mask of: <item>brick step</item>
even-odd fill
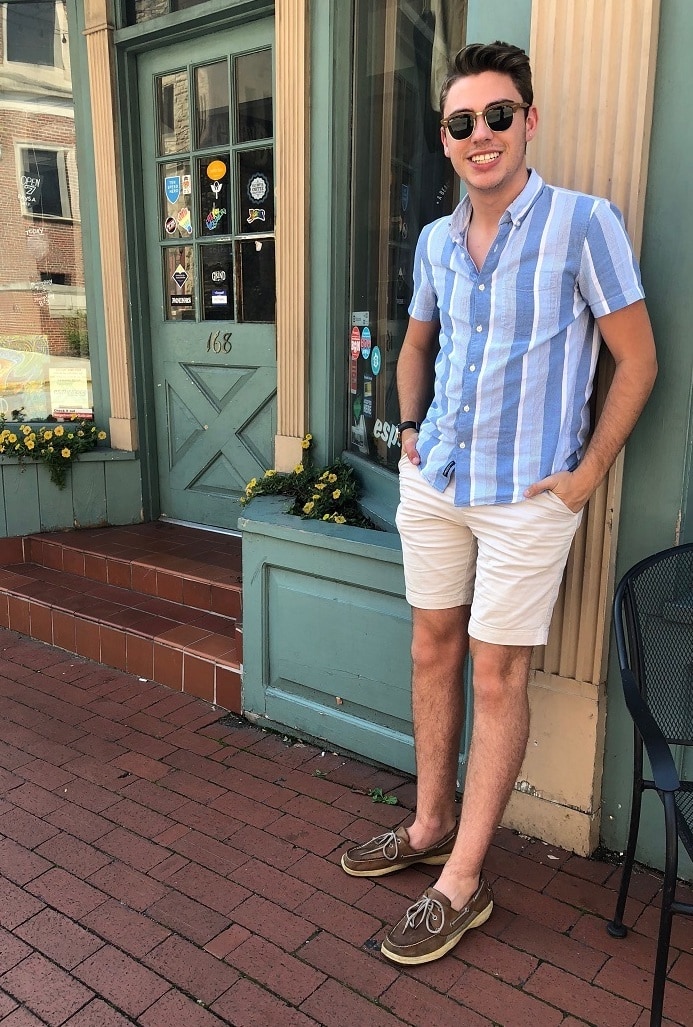
[[[133,527],[102,528],[37,534],[12,541],[23,542],[23,552],[17,559],[76,574],[90,579],[239,619],[241,610],[242,582],[240,544],[238,537],[160,522]]]
[[[3,540],[0,550],[0,625],[74,653],[207,700],[233,712],[241,711],[242,652],[240,546],[239,539],[178,526],[156,524],[136,526],[136,530],[112,528],[53,533]]]

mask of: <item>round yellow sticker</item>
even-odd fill
[[[206,168],[208,178],[213,181],[218,181],[225,176],[227,169],[226,164],[220,160],[214,160]]]

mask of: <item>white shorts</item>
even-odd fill
[[[574,513],[551,491],[517,503],[468,507],[454,507],[454,484],[442,493],[432,487],[405,455],[400,461],[400,499],[396,521],[402,542],[407,599],[411,606],[423,609],[448,609],[471,604],[470,637],[493,644],[530,646],[546,644],[553,610],[572,541],[583,513]]]

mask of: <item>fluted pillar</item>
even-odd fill
[[[275,467],[288,471],[302,459],[301,440],[307,429],[308,310],[308,189],[310,150],[308,114],[308,0],[276,0],[276,151],[276,214],[278,422],[275,443]]]
[[[110,438],[113,449],[132,451],[137,448],[137,427],[134,405],[133,372],[129,328],[126,276],[126,256],[123,226],[126,216],[121,189],[120,156],[117,135],[117,111],[113,51],[113,20],[110,0],[85,0],[85,25],[91,105],[102,277],[109,385],[111,406]]]

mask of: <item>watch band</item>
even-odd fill
[[[412,420],[407,420],[398,424],[397,427],[398,438],[400,438],[403,431],[410,428],[415,430],[419,433],[421,422],[416,421]]]

